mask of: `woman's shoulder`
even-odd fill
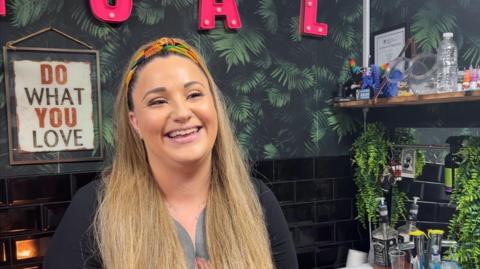
[[[271,191],[267,185],[261,180],[257,178],[253,177],[251,177],[251,181],[253,185],[258,196],[260,197]]]
[[[97,179],[81,187],[75,194],[71,202],[70,207],[86,209],[87,210],[93,210],[96,208],[98,200],[98,192],[100,188],[101,184],[101,180]]]
[[[44,259],[44,268],[48,269],[65,268],[98,268],[98,259],[95,254],[95,245],[91,229],[97,206],[97,193],[100,187],[100,180],[95,180],[80,188],[75,194],[59,225],[49,243],[48,250]]]

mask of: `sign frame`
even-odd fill
[[[5,91],[7,114],[7,123],[9,147],[9,159],[10,165],[16,165],[37,164],[97,161],[103,160],[104,157],[102,136],[103,132],[101,97],[100,63],[99,56],[99,51],[94,49],[89,45],[70,36],[54,28],[45,28],[35,33],[19,39],[15,41],[7,42],[3,48],[5,83]],[[19,145],[18,128],[17,103],[15,89],[15,78],[13,72],[13,63],[15,59],[30,60],[28,56],[32,57],[36,61],[53,61],[51,60],[70,62],[77,61],[80,59],[91,63],[90,75],[92,91],[91,93],[94,149],[82,149],[33,152],[21,150]],[[85,49],[53,48],[29,47],[21,47],[15,46],[15,44],[47,32],[52,31],[87,48]]]
[[[409,25],[406,23],[395,25],[395,26],[372,33],[371,38],[371,47],[372,63],[378,65],[390,63],[393,60],[398,57],[399,54],[405,46],[407,44],[410,33],[409,30]],[[392,57],[388,62],[380,62],[382,58],[380,56],[385,54],[385,52],[390,50]],[[382,41],[388,41],[394,43],[393,45],[389,45],[388,48],[380,48],[379,45]],[[407,57],[409,56],[409,51],[405,51],[402,56]]]

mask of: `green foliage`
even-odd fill
[[[473,66],[478,66],[480,63],[480,38],[471,36],[473,37],[471,37],[467,38],[470,40],[466,42],[467,46],[467,47],[462,56],[465,62],[468,63]]]
[[[256,130],[256,126],[253,124],[248,124],[243,128],[242,128],[240,132],[237,134],[237,138],[240,145],[242,149],[245,154],[249,154],[251,150],[252,150],[254,146],[252,143],[252,139],[254,134]]]
[[[112,75],[118,71],[115,61],[118,56],[118,51],[122,43],[119,43],[117,38],[114,38],[105,43],[104,47],[100,50],[100,54],[101,82],[106,83],[110,79]]]
[[[273,63],[273,60],[269,52],[267,51],[266,51],[260,55],[260,56],[254,63],[255,66],[263,69],[267,69],[271,67]]]
[[[271,74],[274,79],[284,87],[285,87],[289,90],[298,89],[296,90],[302,91],[311,87],[314,85],[314,76],[311,69],[307,68],[302,69],[297,66],[293,63],[284,61],[279,61],[275,66]]]
[[[152,5],[146,1],[143,1],[139,2],[135,2],[134,5],[134,13],[135,17],[137,17],[140,22],[147,25],[154,25],[164,20],[165,16],[165,8],[161,6],[156,5]]]
[[[398,186],[393,186],[392,190],[391,211],[391,219],[390,221],[392,226],[396,225],[400,219],[400,218],[405,219],[406,212],[406,208],[405,206],[407,199],[407,195],[403,192],[398,190]]]
[[[299,42],[302,40],[302,36],[299,31],[299,17],[297,16],[295,17],[291,17],[289,25],[290,39],[290,40],[295,42]]]
[[[415,177],[419,177],[423,173],[423,169],[425,165],[426,161],[425,152],[424,150],[416,150],[415,165]]]
[[[274,2],[274,0],[260,0],[259,3],[259,7],[255,14],[258,14],[262,18],[265,23],[266,28],[270,33],[275,34],[277,30],[278,24],[278,20],[276,6]]]
[[[361,2],[353,1],[349,3],[344,1],[343,5],[345,5],[339,12],[339,17],[344,21],[348,23],[358,23],[362,19],[363,11],[363,5]]]
[[[343,49],[350,50],[354,48],[356,43],[356,36],[355,31],[356,31],[353,24],[345,23],[339,23],[337,26],[332,29],[330,36],[336,45]]]
[[[152,0],[157,3],[159,2],[163,7],[173,6],[179,11],[180,11],[186,7],[193,5],[194,1],[195,0]]]
[[[442,37],[442,33],[447,32],[453,32],[457,27],[457,21],[456,16],[452,13],[450,9],[446,9],[435,2],[429,2],[424,6],[414,15],[413,20],[414,21],[411,28],[418,46],[423,52],[431,52],[439,47]]]
[[[312,113],[311,114],[311,125],[309,135],[310,141],[314,143],[315,144],[319,144],[321,140],[322,140],[326,133],[326,128],[328,125],[328,120],[325,114],[321,111],[316,111]]]
[[[235,83],[234,83],[233,87],[238,91],[239,91],[244,94],[246,94],[251,93],[254,89],[259,88],[261,88],[263,83],[265,83],[266,79],[266,76],[264,72],[260,71],[255,73],[251,76],[245,79],[243,78]]]
[[[470,141],[470,146],[463,148],[460,152],[463,160],[458,170],[453,193],[450,200],[456,204],[456,212],[450,221],[449,228],[449,232],[451,237],[458,242],[457,257],[463,268],[479,268],[480,262],[480,192],[477,190],[480,185],[480,149],[478,141]]]
[[[367,221],[374,223],[378,222],[377,209],[378,204],[375,198],[383,196],[380,184],[380,179],[387,164],[388,148],[388,142],[385,136],[385,129],[379,124],[368,124],[366,130],[355,141],[352,146],[353,162],[355,170],[354,181],[357,187],[356,203],[358,212],[357,218],[365,228]]]
[[[104,141],[108,146],[113,147],[114,145],[114,130],[113,126],[112,119],[111,117],[105,117],[102,119],[103,127],[102,125],[103,131],[103,137]]]
[[[277,147],[271,143],[264,145],[264,151],[263,153],[265,158],[268,159],[275,159],[279,157],[279,152]]]
[[[12,14],[12,24],[16,27],[24,27],[32,23],[37,21],[45,15],[55,13],[61,10],[64,4],[64,0],[12,0],[9,6],[9,10],[11,10]]]
[[[97,38],[100,38],[105,40],[109,37],[115,33],[112,27],[108,24],[101,22],[93,17],[89,12],[88,14],[82,2],[80,2],[74,9],[72,14],[72,18],[76,24],[80,27],[80,29]]]
[[[239,123],[246,123],[249,119],[249,118],[253,116],[252,111],[252,103],[248,96],[239,96],[232,102],[228,102],[228,109],[232,120]]]
[[[359,119],[350,114],[349,115],[347,111],[337,108],[328,107],[323,109],[323,113],[326,115],[327,119],[328,126],[336,133],[339,142],[348,135],[352,134],[356,132],[359,125]]]
[[[250,63],[252,55],[259,56],[265,48],[264,36],[250,28],[245,27],[235,32],[227,32],[223,29],[216,29],[211,31],[211,37],[214,41],[213,43],[215,51],[219,53],[220,57],[224,57],[227,64],[227,73],[232,66],[243,65]]]
[[[276,108],[281,108],[287,105],[290,101],[290,94],[291,93],[282,91],[276,88],[267,88],[266,91],[268,96],[269,104]]]

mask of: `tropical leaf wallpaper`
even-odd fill
[[[111,25],[96,20],[90,12],[88,0],[7,0],[7,17],[0,17],[0,41],[3,46],[7,42],[49,26],[58,28],[92,45],[100,50],[103,115],[103,136],[107,152],[113,152],[112,120],[113,102],[122,71],[133,51],[142,44],[159,36],[173,36],[183,38],[192,44],[203,54],[220,88],[224,93],[237,137],[247,155],[254,160],[345,154],[349,150],[352,135],[360,128],[361,112],[336,109],[331,104],[331,99],[337,88],[338,83],[345,81],[349,74],[347,63],[348,56],[361,60],[361,46],[362,2],[357,0],[333,0],[319,1],[318,20],[329,24],[329,35],[324,38],[300,36],[298,30],[300,0],[237,0],[243,28],[235,32],[225,31],[222,21],[217,21],[217,28],[209,32],[197,32],[197,12],[198,0],[134,0],[134,8],[129,20],[121,24]],[[479,1],[465,0],[448,1],[434,0],[419,1],[407,0],[390,1],[372,0],[372,31],[383,29],[407,21],[421,51],[433,51],[438,45],[443,31],[455,31],[462,65],[480,64],[480,33],[474,19],[480,8]],[[13,175],[44,171],[56,172],[98,168],[100,164],[32,165],[26,168],[8,166],[8,148],[3,69],[2,64],[0,75],[0,170]],[[56,41],[52,38],[47,44],[54,45]]]

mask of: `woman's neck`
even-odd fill
[[[203,160],[183,166],[181,165],[168,165],[163,162],[151,163],[150,164],[153,175],[158,185],[162,191],[167,202],[172,205],[185,206],[202,203],[205,203],[207,199],[210,182],[212,165],[211,156]]]

